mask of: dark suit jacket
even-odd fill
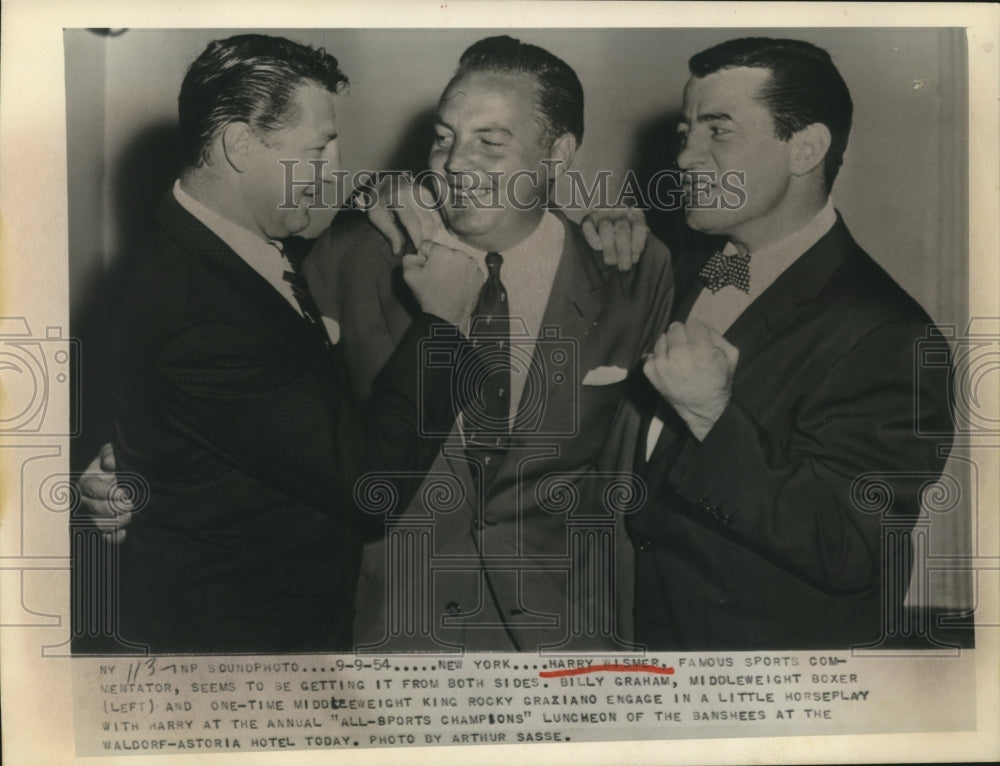
[[[915,365],[918,340],[927,339],[930,323],[926,313],[854,242],[840,218],[832,229],[749,306],[724,335],[740,352],[730,404],[702,443],[697,443],[681,420],[665,405],[666,427],[643,474],[651,489],[649,504],[629,522],[637,559],[636,638],[657,650],[842,648],[879,640],[883,623],[882,584],[905,590],[910,571],[908,542],[900,537],[919,511],[919,489],[939,475],[944,464],[938,441],[918,434],[947,432],[950,427],[947,387],[941,375]],[[682,288],[677,317],[685,318],[698,292],[696,275],[704,258],[692,261],[678,278]],[[878,506],[878,484],[862,491],[855,479],[871,472],[892,496],[884,508]],[[883,555],[883,529],[898,524],[886,538],[887,555]]]
[[[433,557],[436,568],[430,584],[429,606],[420,607],[418,618],[432,625],[436,638],[472,650],[529,650],[567,638],[571,610],[596,607],[571,599],[571,577],[586,577],[586,563],[572,573],[556,559],[570,557],[568,521],[591,511],[615,520],[602,504],[609,477],[594,477],[593,468],[606,448],[609,427],[624,398],[624,379],[607,385],[581,385],[588,371],[613,365],[629,372],[663,329],[673,293],[672,271],[667,248],[652,238],[633,273],[624,276],[603,266],[602,255],[588,247],[578,227],[559,214],[565,228],[564,247],[541,325],[555,331],[537,342],[533,363],[544,370],[544,395],[534,409],[522,400],[512,442],[491,486],[479,497],[472,477],[478,466],[468,461],[458,433],[452,435],[429,473],[425,490],[434,482],[457,482],[458,507],[434,513]],[[399,278],[398,262],[383,237],[364,221],[341,220],[319,240],[304,269],[323,312],[339,316],[355,394],[363,397],[372,377],[408,330],[413,314],[412,298]],[[360,643],[376,643],[386,635],[387,554],[383,543],[367,547],[357,602],[356,640]],[[616,606],[614,559],[604,558],[602,587],[612,609]],[[421,490],[402,517],[415,520],[427,514],[432,493]],[[556,482],[564,479],[577,490],[578,504],[561,507]],[[556,350],[567,350],[570,364],[553,365]],[[619,645],[606,635],[590,644],[607,649]],[[388,647],[403,650],[409,646],[397,636]],[[533,423],[523,422],[526,410],[539,415]],[[605,602],[595,608],[609,620]],[[587,556],[611,556],[594,548]],[[556,375],[560,370],[568,375],[562,384]],[[632,443],[623,446],[631,457]],[[618,572],[627,581],[631,572]]]
[[[284,298],[169,195],[159,209],[148,247],[138,257],[119,318],[113,351],[117,369],[115,452],[120,470],[140,473],[148,483],[149,501],[135,516],[121,549],[121,634],[130,641],[147,643],[153,652],[276,652],[349,649],[352,610],[363,532],[379,530],[379,517],[362,512],[353,494],[356,481],[370,471],[425,471],[443,440],[417,436],[417,413],[446,430],[454,420],[447,367],[425,372],[424,398],[418,400],[418,349],[434,318],[420,314],[373,386],[371,397],[362,405],[352,404],[342,380],[342,351],[325,349],[323,338]],[[395,489],[408,497],[420,480],[398,481]]]

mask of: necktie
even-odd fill
[[[488,276],[481,290],[478,304],[473,314],[469,336],[472,341],[472,347],[459,379],[460,395],[468,453],[482,464],[486,487],[492,482],[507,446],[510,427],[510,385],[511,379],[509,337],[509,309],[506,290],[500,278],[500,271],[503,259],[499,253],[491,252],[486,255]]]
[[[751,257],[749,253],[742,254],[740,253],[726,254],[722,251],[717,251],[708,261],[699,273],[699,277],[705,286],[714,294],[729,284],[745,293],[749,293],[750,274],[749,265]]]
[[[303,276],[293,269],[289,268],[283,272],[283,280],[290,285],[295,299],[305,319],[319,335],[328,349],[333,347],[331,341],[323,323],[321,313],[310,292]]]

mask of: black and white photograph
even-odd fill
[[[68,14],[44,34],[58,124],[53,134],[8,129],[28,84],[4,76],[4,275],[2,341],[4,733],[12,764],[145,756],[196,762],[239,752],[278,759],[345,758],[619,762],[625,744],[633,762],[744,762],[754,741],[775,761],[968,760],[997,754],[996,438],[1000,320],[996,268],[996,8],[969,8],[919,24],[887,11],[856,23],[812,4],[788,4],[788,15],[696,13],[692,4],[532,3],[345,5],[342,23],[331,9],[210,18]],[[44,756],[18,729],[42,726],[43,706],[11,707],[15,650],[62,690],[65,745]],[[32,152],[50,154],[36,171],[61,212],[54,218],[10,191]],[[31,69],[5,23],[4,73]],[[861,735],[870,751],[831,750]],[[4,16],[36,18],[15,2]]]

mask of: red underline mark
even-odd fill
[[[655,665],[635,665],[606,664],[601,665],[546,671],[540,671],[539,676],[543,678],[553,678],[579,675],[598,672],[640,672],[669,675],[674,674],[674,668]]]

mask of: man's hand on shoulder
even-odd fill
[[[119,543],[125,539],[126,533],[124,528],[131,520],[133,507],[128,498],[118,494],[116,473],[117,467],[112,444],[105,444],[98,455],[88,466],[77,482],[80,495],[80,513],[90,520],[102,530],[106,539]]]
[[[404,278],[425,313],[432,314],[461,327],[468,321],[477,304],[485,276],[475,260],[468,254],[427,240],[421,243],[417,254],[405,255],[402,261]]]
[[[724,412],[730,400],[734,373],[740,352],[716,331],[697,319],[689,319],[687,323],[673,322],[657,341],[652,354],[646,360],[643,371],[654,387],[671,405],[685,422],[697,440],[702,441]]]
[[[358,194],[355,198],[355,204],[366,213],[371,224],[383,234],[389,242],[395,255],[403,254],[407,237],[415,246],[427,240],[436,240],[444,226],[441,216],[436,208],[433,191],[419,184],[414,184],[402,174],[385,176],[377,185]]]
[[[596,210],[588,214],[581,222],[581,230],[589,246],[603,252],[605,266],[617,266],[619,271],[627,272],[637,263],[645,247],[649,231],[643,212],[635,208],[610,208]]]

